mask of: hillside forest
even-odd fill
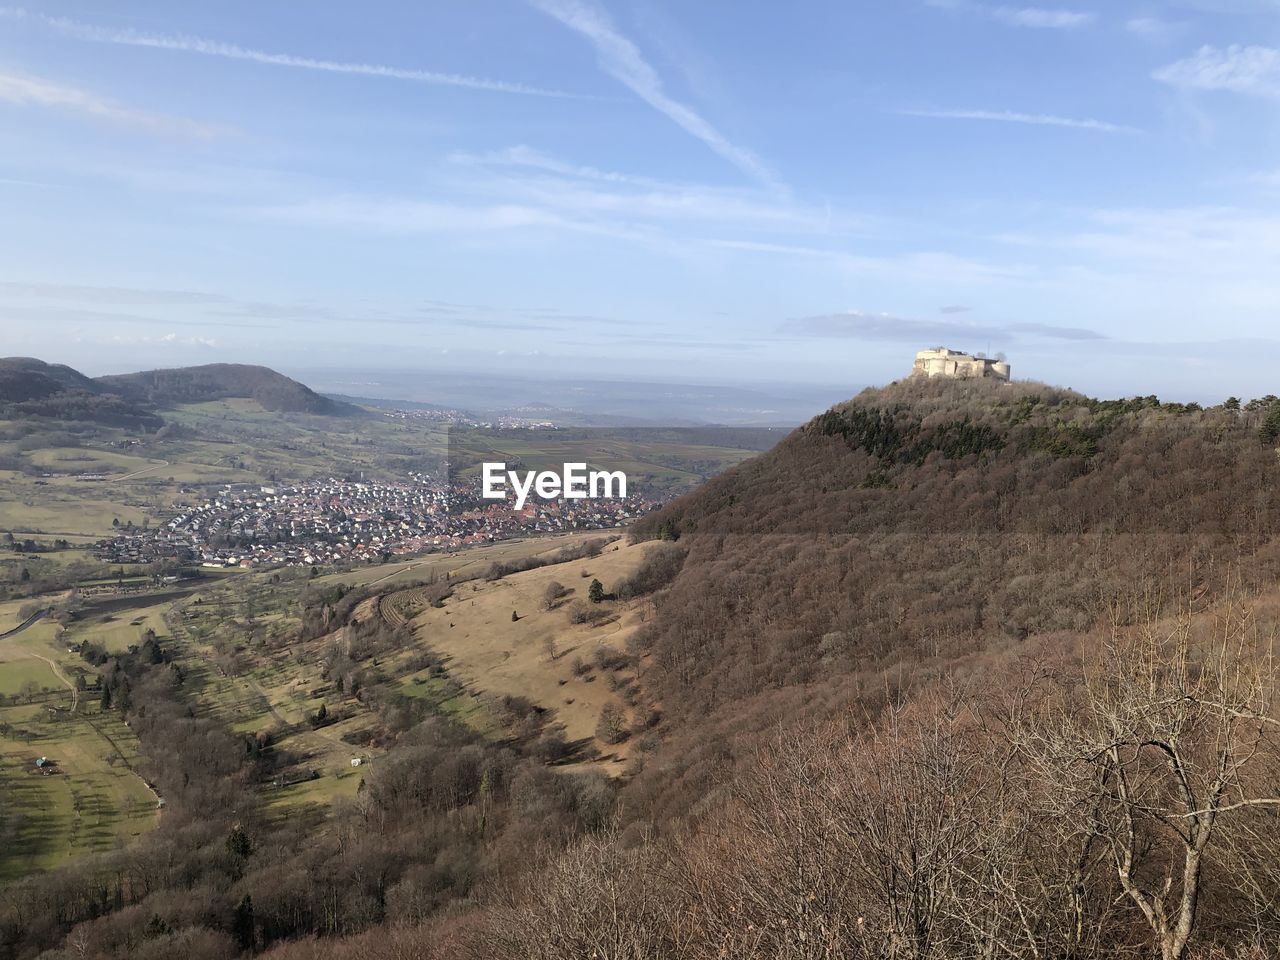
[[[170,636],[143,636],[123,650],[83,649],[100,707],[129,724],[166,806],[155,827],[132,842],[8,884],[0,894],[0,955],[15,958],[132,957],[461,960],[583,957],[787,960],[1012,958],[1260,960],[1280,950],[1280,711],[1274,643],[1280,620],[1280,402],[1275,396],[1203,408],[1144,398],[1103,401],[1043,385],[913,380],[865,392],[630,527],[624,542],[423,583],[403,624],[379,616],[388,587],[307,577],[275,583],[281,625],[266,633],[274,653],[325,649],[325,683],[355,684],[384,750],[350,795],[283,814],[261,797],[290,762],[254,729],[227,724],[204,708],[185,646]],[[551,702],[488,701],[501,722],[482,725],[392,698],[385,664],[412,652],[423,675],[450,677],[464,646],[446,636],[467,609],[537,576],[543,615],[570,630],[629,628],[582,671],[615,694],[594,735],[595,750],[614,752],[606,767],[556,732]],[[340,634],[343,649],[314,644]]]

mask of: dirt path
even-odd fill
[[[72,695],[72,708],[73,712],[77,709],[79,692],[75,685],[62,671],[59,665],[52,659],[34,651],[26,650],[29,655],[46,663],[54,674],[70,691]],[[0,640],[6,639],[16,636],[37,623],[50,613],[50,609],[46,608],[37,612],[29,617],[20,625],[0,635]]]
[[[72,711],[75,712],[78,707],[78,696],[79,692],[74,683],[68,679],[56,662],[49,658],[33,651],[28,651],[30,655],[44,662],[49,666],[56,677],[65,684],[72,694]]]
[[[280,724],[282,728],[291,728],[293,725],[280,714],[257,682],[251,677],[246,674],[243,678],[250,689],[262,700],[262,704],[275,721]]]
[[[171,462],[166,460],[151,460],[152,466],[147,467],[124,476],[113,478],[108,482],[112,483],[126,481],[144,475],[165,466],[171,465]]]
[[[431,562],[430,560],[423,560],[409,565],[398,570],[392,572],[376,580],[369,582],[368,586],[375,586],[402,574]]]

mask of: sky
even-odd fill
[[[905,375],[916,350],[942,345],[1009,356],[1015,374],[1107,396],[1149,394],[1203,401],[1280,392],[1280,0],[1096,0],[1034,7],[976,0],[805,0],[462,0],[280,3],[58,2],[6,7],[0,0],[0,353],[68,363],[93,374],[209,362],[261,362],[289,372],[339,367],[522,376],[742,384],[879,384]]]

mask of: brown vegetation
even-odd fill
[[[440,719],[413,720],[327,827],[264,819],[252,796],[277,761],[262,749],[183,714],[182,681],[153,649],[102,665],[174,796],[175,814],[135,851],[9,890],[0,916],[7,956],[61,944],[57,957],[134,955],[185,936],[192,956],[266,949],[278,960],[388,956],[460,960],[573,957],[939,960],[970,958],[1261,960],[1280,940],[1280,729],[1272,639],[1280,625],[1276,400],[1204,410],[1144,398],[1107,404],[1038,386],[912,382],[865,394],[636,527],[641,544],[602,553],[571,592],[565,571],[492,571],[493,580],[415,608],[412,624],[450,663],[479,657],[499,626],[523,637],[522,670],[542,669],[557,692],[592,689],[597,738],[630,754],[620,793],[608,779],[549,767],[571,755],[563,732],[544,725],[536,698],[512,689],[499,705],[513,741],[490,743]],[[373,593],[313,593],[301,634],[318,639],[343,626],[347,644],[328,653],[330,676],[359,685],[362,659],[410,642],[403,622],[362,623]],[[561,640],[596,636],[625,603],[625,641],[576,651]],[[492,611],[460,630],[465,609]]]

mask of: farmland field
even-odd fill
[[[89,695],[73,693],[74,677],[86,672],[82,663],[55,642],[58,626],[43,620],[20,633],[0,641],[0,789],[4,798],[6,843],[0,849],[0,881],[56,866],[78,855],[108,850],[137,836],[154,825],[158,817],[157,798],[134,770],[139,761],[137,739],[116,714],[102,711]],[[16,604],[0,604],[0,633],[21,623]],[[35,765],[42,756],[53,762],[41,770]]]

